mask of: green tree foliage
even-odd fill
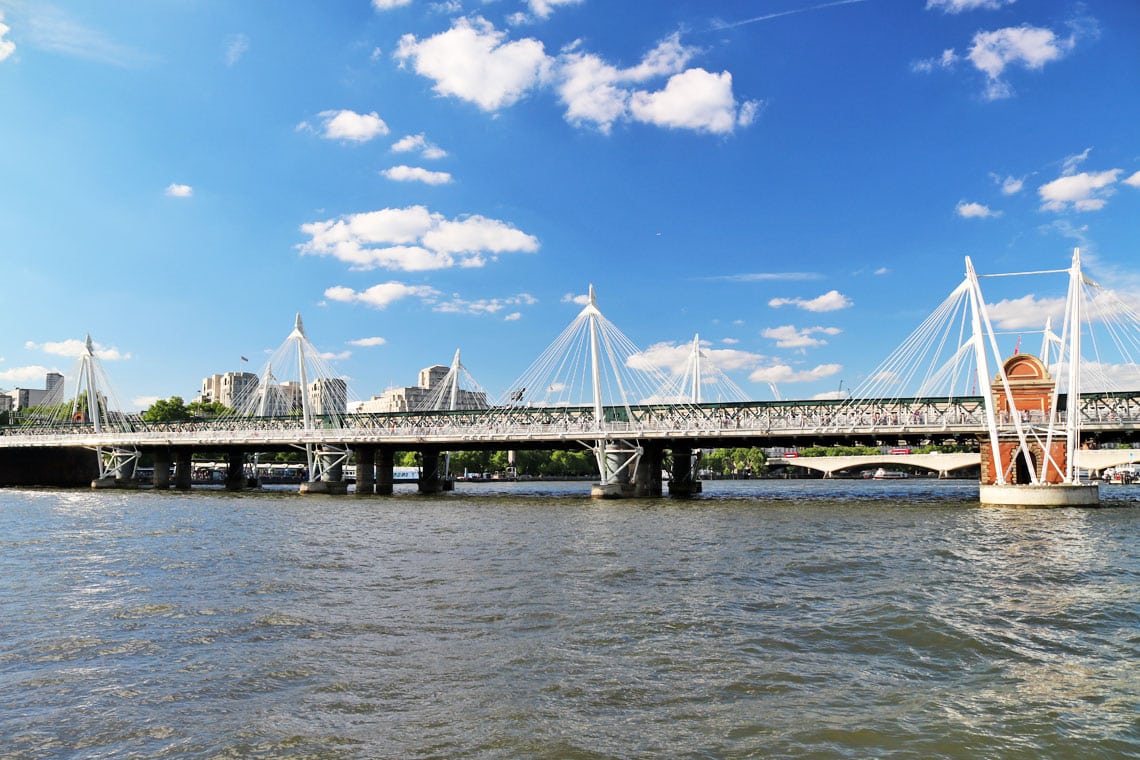
[[[207,402],[199,400],[195,400],[186,405],[186,410],[190,416],[197,418],[210,418],[220,416],[233,410],[221,403],[216,401]]]
[[[142,413],[142,419],[148,422],[175,422],[188,420],[191,416],[182,398],[178,396],[174,396],[166,400],[159,399]]]
[[[701,469],[706,469],[722,476],[747,475],[755,477],[767,471],[767,458],[763,450],[754,448],[736,448],[716,449],[704,452],[700,464]]]

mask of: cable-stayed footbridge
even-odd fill
[[[230,462],[231,486],[238,488],[244,461],[253,453],[296,449],[304,453],[310,491],[343,491],[343,465],[356,462],[356,493],[389,493],[394,452],[417,451],[423,463],[421,490],[435,491],[446,482],[446,451],[562,448],[590,450],[598,466],[597,496],[660,495],[664,468],[672,494],[696,492],[699,450],[718,447],[797,447],[851,443],[888,446],[951,442],[988,445],[994,482],[1036,484],[1078,477],[1076,456],[1061,455],[1095,443],[1131,441],[1140,420],[1140,372],[1133,357],[1140,348],[1140,320],[1127,301],[1083,275],[1077,254],[1070,269],[1022,275],[1066,274],[1070,282],[1060,336],[1046,323],[1037,363],[1003,355],[970,259],[965,280],[865,381],[840,399],[752,401],[722,372],[695,337],[682,370],[666,375],[602,313],[592,287],[583,310],[496,401],[476,390],[457,353],[445,377],[414,410],[399,412],[349,413],[347,382],[321,359],[297,315],[292,331],[228,413],[207,419],[154,423],[121,411],[89,339],[68,398],[51,416],[21,418],[0,430],[0,483],[76,484],[86,478],[105,485],[124,484],[143,452],[155,459],[155,486],[167,487],[172,462],[176,486],[187,487],[193,452],[224,452]],[[1023,403],[1027,387],[1045,388],[1032,404]],[[1111,346],[1119,359],[1103,358]]]

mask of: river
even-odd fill
[[[1140,754],[1140,486],[1102,487],[1107,509],[1046,511],[979,508],[976,483],[965,481],[814,481],[710,482],[697,500],[591,501],[587,484],[460,484],[455,493],[430,498],[400,489],[395,497],[303,497],[284,491],[241,494],[0,490],[0,758],[1122,758]]]

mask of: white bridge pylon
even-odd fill
[[[114,393],[109,378],[97,356],[91,336],[88,334],[74,372],[76,379],[69,407],[69,417],[73,422],[90,425],[96,435],[129,428],[130,422],[128,416],[121,411],[121,406]],[[98,483],[132,478],[140,455],[137,448],[95,446],[98,464]],[[63,410],[62,398],[56,398],[57,409]]]
[[[580,443],[593,451],[597,464],[602,488],[618,488],[631,481],[644,451],[629,423],[633,416],[630,404],[661,404],[663,411],[675,411],[689,401],[662,398],[662,389],[669,388],[670,380],[659,370],[638,359],[643,353],[599,309],[594,287],[590,285],[586,304],[576,317],[525,372],[512,384],[491,416],[508,421],[533,409],[561,407],[578,409],[583,422],[590,423],[591,433]]]
[[[247,386],[235,402],[233,417],[300,417],[304,432],[343,427],[348,394],[346,379],[337,374],[306,336],[301,316],[297,312],[293,329],[285,340],[268,359],[256,381]],[[297,446],[305,451],[310,482],[340,480],[339,471],[351,455],[347,447],[306,442]]]
[[[1080,253],[1076,248],[1068,269],[979,275],[967,256],[965,279],[909,337],[852,392],[849,401],[835,414],[835,425],[849,425],[873,414],[876,404],[887,409],[913,399],[982,397],[990,451],[999,452],[999,438],[1016,443],[1008,463],[995,467],[994,478],[999,487],[1011,483],[1016,462],[1040,459],[1041,466],[1026,468],[1032,486],[1042,483],[1046,472],[1057,472],[1064,484],[1080,483],[1075,454],[1081,443],[1080,392],[1085,391],[1120,391],[1135,386],[1140,374],[1135,358],[1140,351],[1140,319],[1123,298],[1088,278],[1082,271]],[[1043,318],[1041,362],[1054,379],[1048,412],[1033,416],[1016,412],[1014,387],[1004,369],[1007,358],[1019,352],[1022,334],[1029,332],[1024,325],[1025,309],[1035,308],[1056,313]],[[1021,277],[1065,274],[1068,285],[1065,298],[1008,298],[990,307],[982,294],[980,279]],[[1017,345],[1003,354],[998,338],[1017,336]],[[1064,461],[1056,461],[1054,442],[1064,443]],[[1063,322],[1060,337],[1052,329],[1054,315]],[[1092,357],[1081,355],[1087,347]]]

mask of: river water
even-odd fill
[[[1102,487],[1109,509],[1040,511],[979,508],[976,482],[911,480],[714,482],[695,500],[590,501],[587,484],[465,484],[441,497],[302,497],[292,493],[187,493],[0,490],[0,758],[1135,758],[1140,750],[1140,487]]]

